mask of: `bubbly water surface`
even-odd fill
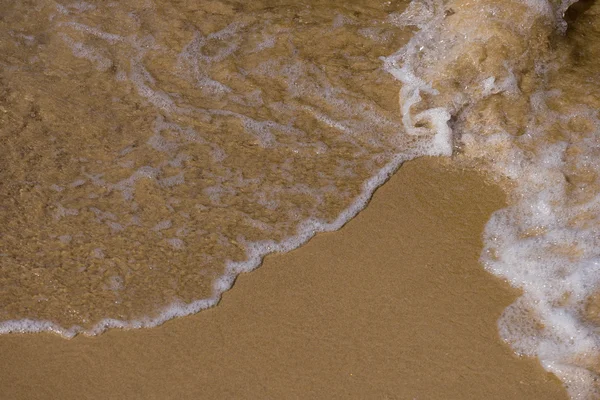
[[[264,253],[294,249],[318,231],[338,229],[365,205],[373,191],[406,160],[424,155],[442,155],[486,170],[509,193],[509,206],[495,213],[485,229],[482,262],[485,268],[523,290],[523,295],[505,311],[499,323],[500,334],[518,353],[535,356],[565,383],[573,399],[599,398],[600,348],[600,65],[600,6],[593,1],[553,0],[436,0],[347,2],[203,1],[60,2],[41,0],[32,4],[5,2],[0,20],[0,147],[0,321],[0,332],[52,330],[66,336],[100,333],[108,327],[146,327],[214,305],[239,273],[257,267]]]

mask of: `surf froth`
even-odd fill
[[[495,213],[486,227],[481,261],[487,269],[523,290],[523,295],[505,311],[499,322],[500,334],[518,353],[538,357],[544,367],[562,379],[573,399],[599,398],[600,392],[597,384],[600,347],[596,307],[600,284],[598,229],[600,186],[598,179],[599,91],[594,81],[599,69],[592,65],[597,51],[592,44],[598,33],[598,8],[594,5],[568,27],[563,17],[573,1],[553,2],[545,1],[503,2],[487,1],[468,2],[414,1],[404,14],[393,18],[397,23],[415,25],[420,29],[406,46],[385,60],[387,70],[404,83],[401,95],[404,128],[419,134],[414,122],[423,123],[424,116],[437,115],[451,126],[458,157],[479,162],[506,185],[510,198],[509,207]],[[424,124],[434,125],[432,119]]]
[[[600,369],[600,234],[599,89],[596,82],[600,49],[588,44],[600,36],[600,7],[593,5],[567,25],[564,17],[575,0],[484,0],[468,1],[414,0],[405,8],[387,2],[376,7],[315,2],[287,8],[268,1],[169,4],[158,1],[65,4],[49,0],[27,9],[15,3],[7,12],[15,22],[0,44],[0,105],[5,161],[0,169],[2,209],[0,216],[0,333],[52,331],[67,337],[98,334],[109,328],[147,328],[215,305],[240,273],[255,269],[267,253],[291,251],[319,232],[338,229],[366,205],[372,193],[405,161],[420,156],[449,156],[484,169],[508,189],[510,206],[495,213],[486,227],[481,260],[486,269],[522,289],[523,295],[505,311],[499,322],[500,335],[519,353],[534,356],[565,383],[573,399],[600,397],[596,382]]]
[[[308,4],[291,8],[265,2],[211,2],[174,5],[159,2],[103,3],[61,3],[42,1],[33,9],[16,3],[6,12],[14,16],[3,47],[2,111],[5,156],[0,195],[6,205],[1,216],[0,270],[4,289],[0,294],[0,333],[52,331],[69,338],[79,333],[95,335],[109,328],[153,327],[167,320],[213,306],[239,273],[257,268],[266,253],[292,250],[320,231],[338,229],[365,206],[371,194],[404,161],[422,155],[449,155],[451,151],[447,115],[430,115],[442,133],[419,132],[419,137],[398,136],[402,128],[394,102],[399,84],[382,70],[379,58],[403,44],[409,30],[384,19],[395,6],[381,4],[379,9],[348,5]],[[328,38],[316,44],[314,37]]]

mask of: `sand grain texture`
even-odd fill
[[[477,261],[481,247],[480,234],[491,212],[503,205],[503,195],[497,188],[486,185],[475,172],[460,171],[437,159],[421,159],[405,164],[395,176],[376,193],[370,205],[338,232],[321,234],[296,251],[283,255],[269,256],[258,271],[242,275],[217,307],[186,318],[170,321],[158,328],[133,331],[111,331],[98,337],[67,340],[48,334],[0,336],[0,391],[3,399],[190,399],[220,398],[239,399],[348,398],[365,399],[563,399],[567,397],[558,380],[543,370],[535,359],[519,359],[498,339],[496,319],[518,293],[483,270]]]

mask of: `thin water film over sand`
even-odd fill
[[[12,329],[91,329],[103,319],[110,326],[137,319],[133,326],[148,322],[168,306],[202,300],[194,309],[211,306],[237,273],[256,266],[262,253],[276,249],[276,244],[301,234],[285,246],[294,247],[316,230],[334,221],[365,191],[364,182],[419,150],[415,140],[398,136],[402,124],[397,111],[398,82],[382,70],[381,57],[404,45],[411,30],[393,23],[387,16],[404,8],[403,3],[303,2],[292,6],[275,1],[237,2],[202,1],[76,2],[4,2],[2,6],[0,104],[2,158],[0,172],[0,321],[13,320]],[[55,325],[36,326],[33,320],[53,321]]]
[[[599,132],[600,86],[600,5],[593,1],[526,0],[339,2],[306,1],[290,4],[275,1],[141,2],[4,2],[0,16],[0,150],[0,322],[0,332],[53,330],[67,336],[83,331],[91,335],[111,326],[149,326],[214,305],[238,273],[256,267],[265,253],[295,248],[317,231],[337,229],[363,207],[373,191],[404,161],[422,155],[445,155],[486,171],[507,189],[510,207],[495,213],[484,231],[483,266],[522,290],[524,295],[508,308],[499,322],[500,335],[519,353],[538,357],[544,367],[562,379],[573,398],[600,398],[597,382],[600,369],[600,230]]]

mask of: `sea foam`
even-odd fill
[[[27,173],[35,189],[20,191],[23,208],[49,211],[29,220],[13,207],[3,216],[12,223],[2,225],[2,271],[13,290],[0,293],[1,316],[0,333],[52,331],[67,337],[98,334],[109,328],[153,327],[171,318],[187,315],[215,305],[240,273],[255,269],[267,253],[288,251],[304,243],[317,232],[337,230],[365,206],[374,191],[406,160],[425,155],[451,155],[453,141],[448,112],[440,107],[401,120],[392,101],[401,85],[382,70],[378,56],[393,51],[392,43],[404,42],[406,28],[380,18],[340,16],[345,8],[320,4],[313,11],[298,10],[303,19],[314,19],[309,25],[285,11],[281,15],[269,9],[229,16],[213,15],[209,4],[199,4],[208,14],[206,27],[188,19],[198,8],[187,3],[151,12],[134,4],[114,3],[75,8],[49,2],[28,11],[34,20],[44,21],[50,45],[35,40],[27,45],[43,55],[40,70],[52,70],[57,62],[60,77],[66,72],[83,89],[72,92],[71,83],[56,79],[53,89],[40,73],[27,80],[10,77],[22,102],[36,97],[41,86],[43,111],[55,125],[29,124],[31,141],[46,143],[47,131],[55,135],[51,142],[34,150],[37,158],[51,161],[58,155],[61,161],[46,168],[35,163]],[[10,108],[13,121],[28,120],[27,104]],[[416,82],[414,103],[427,88],[422,82]],[[314,35],[330,37],[315,47],[312,42]],[[23,144],[15,134],[9,147],[17,149]],[[65,109],[78,117],[64,118]],[[68,88],[68,96],[56,94]]]
[[[110,328],[146,328],[214,306],[240,273],[255,269],[267,253],[289,251],[301,245],[318,232],[336,230],[365,207],[371,195],[404,161],[424,155],[460,157],[483,166],[508,188],[510,206],[495,213],[486,227],[481,260],[485,268],[523,290],[523,295],[505,311],[499,322],[500,335],[519,353],[534,356],[565,383],[572,398],[590,399],[600,393],[596,387],[600,342],[591,309],[600,287],[599,217],[600,213],[598,119],[594,88],[562,68],[570,57],[563,14],[574,1],[462,1],[414,0],[405,12],[359,26],[354,17],[337,15],[327,19],[315,13],[313,25],[274,19],[267,13],[201,27],[179,20],[188,31],[165,27],[151,13],[110,2],[111,11],[55,5],[45,21],[56,40],[39,43],[30,35],[26,45],[42,51],[68,51],[80,63],[89,63],[86,79],[110,93],[110,113],[76,114],[121,123],[86,137],[94,145],[69,148],[74,140],[56,131],[48,146],[57,154],[70,154],[68,162],[42,186],[20,191],[21,201],[44,201],[29,209],[48,209],[50,218],[25,241],[17,235],[36,222],[25,220],[10,235],[26,245],[48,242],[53,267],[29,271],[33,281],[42,274],[74,274],[91,296],[99,292],[121,306],[139,274],[146,273],[150,282],[173,280],[199,282],[212,274],[201,267],[224,262],[208,287],[208,294],[187,302],[168,295],[150,317],[118,318],[119,311],[88,324],[60,324],[47,317],[8,318],[0,323],[0,333],[52,331],[67,337],[98,334]],[[326,26],[324,44],[337,38],[337,29],[361,42],[329,51],[328,58],[301,45],[315,35],[310,26]],[[371,83],[387,87],[394,76],[399,88],[399,103],[393,113],[364,94],[364,78],[372,70]],[[394,42],[396,33],[418,28],[407,44],[374,67],[360,49]],[[8,270],[37,261],[38,247],[30,260],[20,260],[26,249],[20,247],[17,255],[2,256]],[[192,260],[192,271],[164,271],[149,255],[166,264]],[[94,126],[81,130],[77,121],[60,129],[85,136]],[[29,101],[28,79],[14,82],[25,93],[16,100]],[[60,280],[50,275],[54,295],[65,294]],[[326,200],[339,205],[335,216],[326,218]],[[352,86],[351,66],[360,72],[360,83]],[[583,95],[573,95],[569,82],[579,83]],[[60,105],[78,111],[82,99]],[[28,173],[45,177],[43,167]],[[312,16],[299,10],[297,21]],[[144,239],[132,240],[132,231]]]
[[[543,366],[562,380],[573,399],[597,398],[600,394],[596,383],[600,350],[600,335],[587,310],[600,290],[600,250],[598,221],[600,200],[597,153],[600,122],[597,117],[597,103],[588,99],[596,93],[581,78],[580,89],[561,84],[567,80],[570,66],[561,70],[563,63],[568,63],[569,42],[563,39],[566,26],[562,16],[573,1],[553,2],[532,0],[527,2],[495,1],[460,2],[414,1],[403,15],[395,17],[396,23],[415,25],[420,29],[406,46],[385,60],[386,69],[404,84],[401,94],[401,107],[405,129],[412,134],[419,134],[421,128],[414,127],[421,115],[435,115],[440,122],[451,119],[455,144],[462,157],[481,162],[495,176],[503,180],[509,191],[509,207],[494,213],[485,230],[481,261],[487,269],[523,290],[523,295],[505,310],[498,323],[500,334],[520,354],[538,357]],[[574,89],[584,96],[574,96],[567,93]],[[584,173],[593,178],[582,179]]]

